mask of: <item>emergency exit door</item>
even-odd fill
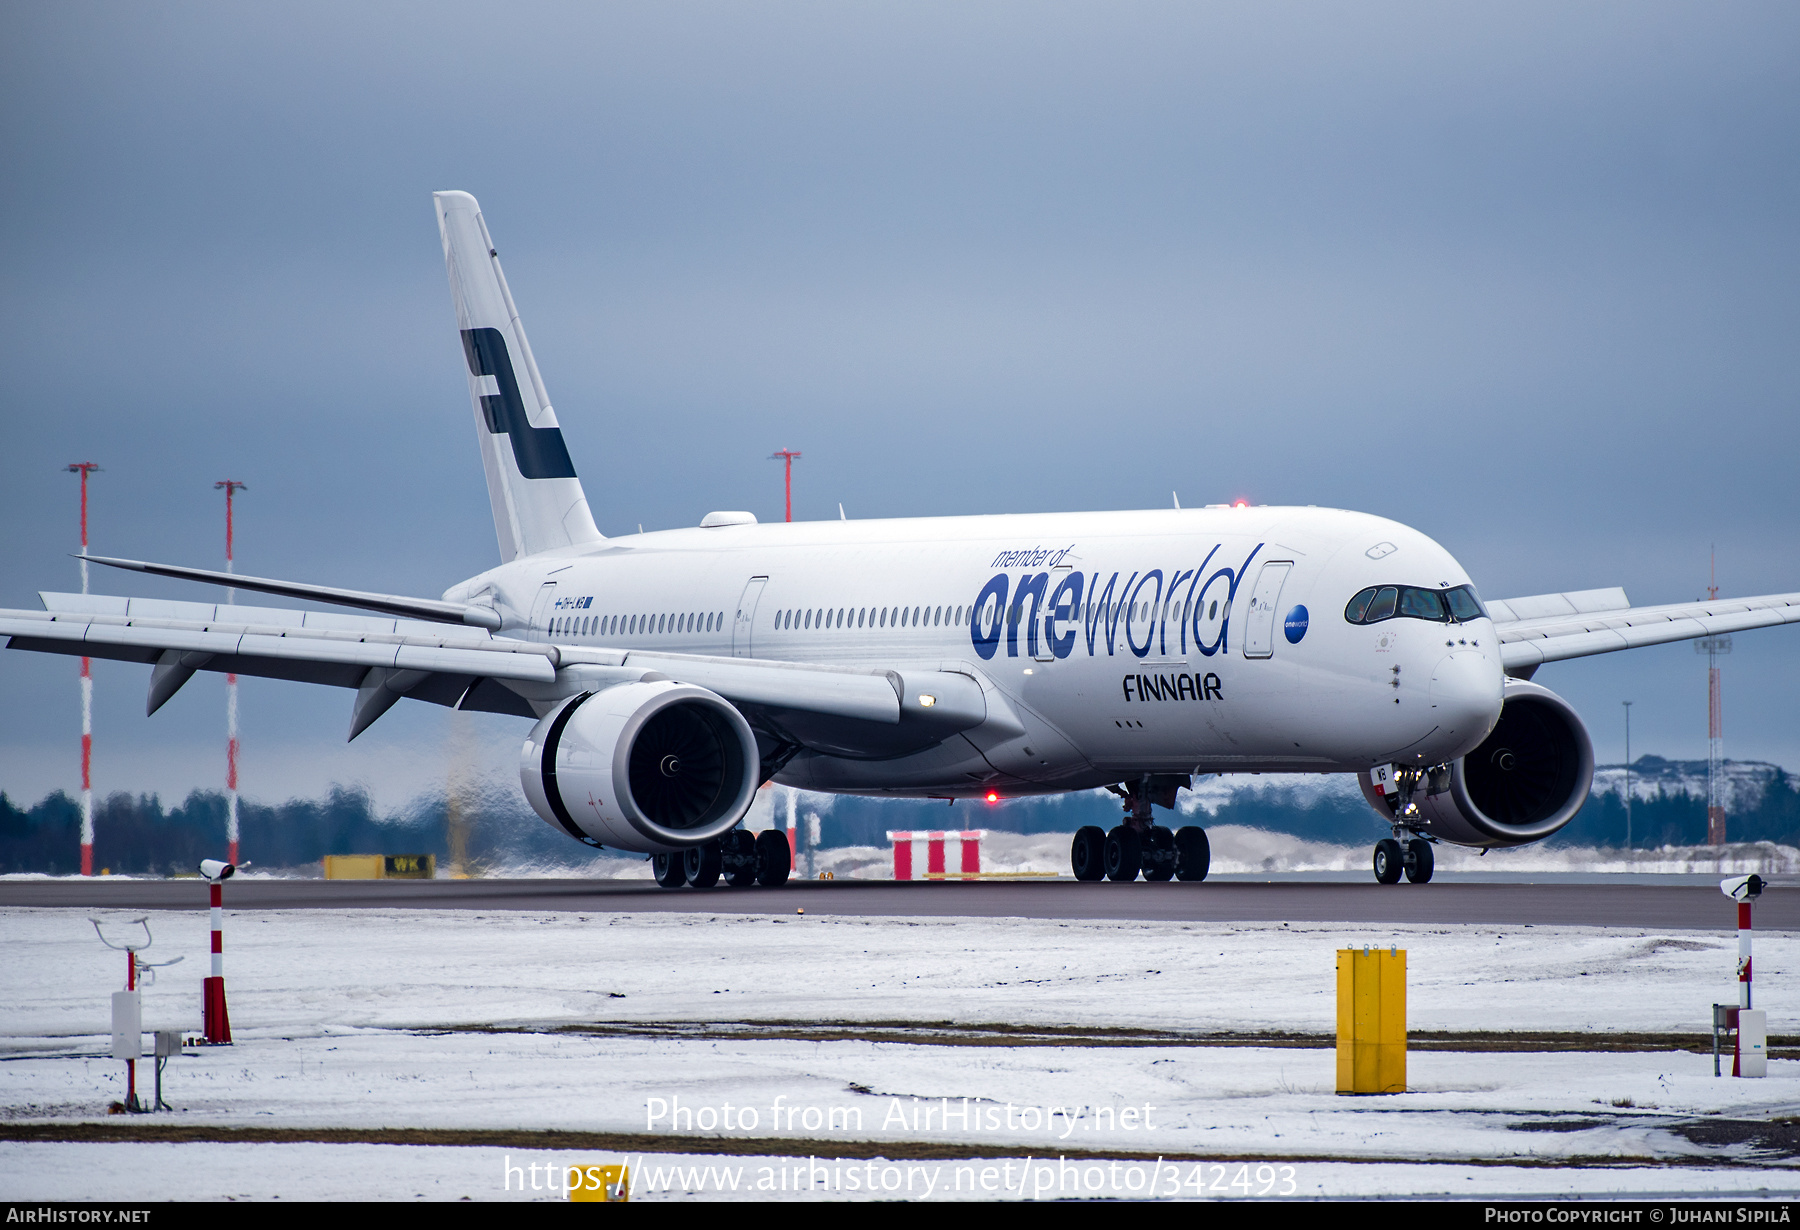
[[[739,599],[733,621],[732,642],[732,655],[738,657],[752,657],[752,636],[757,607],[768,580],[766,576],[752,578],[746,586]]]
[[[1293,565],[1291,561],[1269,561],[1261,567],[1252,591],[1244,642],[1244,657],[1249,658],[1270,658],[1273,651],[1276,615],[1283,586]]]

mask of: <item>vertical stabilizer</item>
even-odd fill
[[[502,561],[550,550],[602,541],[570,458],[475,197],[461,191],[434,193],[434,197]]]

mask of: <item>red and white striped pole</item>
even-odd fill
[[[228,862],[235,864],[239,861],[238,739],[238,681],[235,673],[228,673],[226,678],[228,695],[227,714],[228,722],[227,771],[226,779],[228,812],[227,818]],[[232,480],[223,480],[215,483],[215,489],[224,489],[226,494],[226,573],[234,572],[234,494],[237,489],[247,489],[246,484]],[[235,601],[235,589],[227,589],[227,604]]]
[[[798,852],[799,842],[797,804],[797,792],[790,787],[787,791],[787,811],[785,825],[786,835],[789,847],[790,867],[799,870]]]
[[[1740,1010],[1752,1008],[1752,899],[1740,900],[1737,907],[1739,1006]]]
[[[1752,1012],[1752,936],[1753,904],[1767,885],[1760,875],[1753,874],[1721,881],[1721,890],[1737,904],[1738,952],[1737,971],[1739,994],[1732,1076],[1759,1077],[1766,1075],[1766,1019],[1763,1013]]]
[[[128,1092],[124,1105],[128,1111],[140,1110],[135,1091],[136,1059],[127,1059],[128,1079]],[[135,978],[137,961],[136,951],[128,948],[127,953],[128,970],[126,991],[131,992],[136,990]]]
[[[209,1044],[230,1044],[232,1040],[227,1008],[223,974],[222,923],[222,881],[236,870],[232,864],[217,864],[210,861],[202,862],[201,871],[208,877],[210,892],[211,953],[211,973],[203,982],[203,1025],[205,1041]]]
[[[83,656],[80,661],[80,686],[82,721],[81,760],[81,814],[80,855],[81,875],[93,875],[93,849],[94,835],[91,772],[92,731],[91,724],[92,684],[90,657]],[[69,463],[67,471],[80,473],[80,497],[81,591],[84,596],[89,593],[88,555],[88,476],[101,468],[94,463]]]

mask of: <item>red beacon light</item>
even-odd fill
[[[1236,509],[1245,509],[1249,507],[1248,502],[1245,500],[1239,499],[1233,503],[1232,507]]]
[[[990,791],[985,797],[986,802],[993,805],[999,801],[998,793]]]

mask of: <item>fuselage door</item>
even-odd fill
[[[548,640],[548,623],[551,616],[552,604],[558,583],[551,581],[542,584],[531,609],[529,634],[533,639]]]
[[[751,578],[740,597],[733,622],[732,645],[732,655],[739,657],[752,657],[752,634],[757,607],[768,580],[766,576]]]
[[[1275,631],[1276,615],[1283,586],[1293,565],[1291,561],[1269,561],[1261,567],[1252,591],[1244,642],[1244,657],[1249,658],[1267,658],[1272,656]]]

